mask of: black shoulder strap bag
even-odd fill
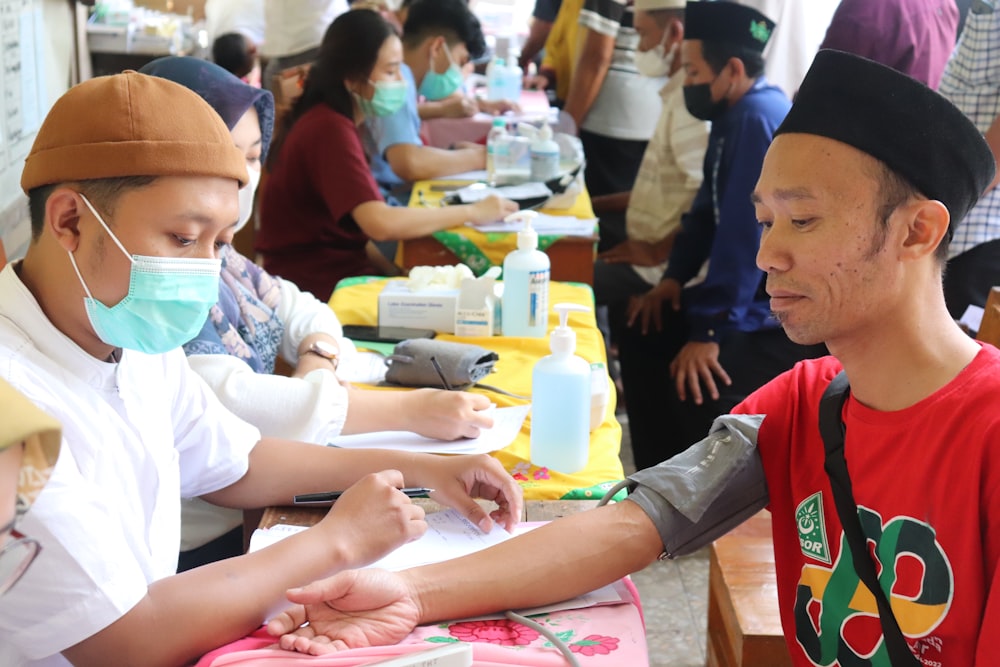
[[[887,597],[878,582],[874,562],[869,555],[865,538],[862,531],[844,454],[844,444],[846,427],[842,419],[842,409],[850,390],[847,376],[842,370],[831,382],[820,401],[819,425],[825,448],[825,468],[830,480],[837,512],[850,548],[854,567],[860,579],[872,593],[877,603],[883,634],[891,664],[895,667],[918,667],[922,664],[911,652],[895,618]]]

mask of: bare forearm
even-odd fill
[[[564,111],[571,115],[578,126],[582,125],[606,78],[614,48],[614,39],[588,30],[578,63],[574,71],[564,107]]]
[[[563,518],[493,548],[456,560],[407,571],[404,575],[413,589],[421,609],[421,624],[511,609],[523,609],[567,599],[598,588],[645,567],[662,552],[662,545],[655,526],[639,506],[631,502],[623,502]],[[474,584],[476,595],[469,595],[470,582]],[[518,586],[509,585],[516,579]]]
[[[190,663],[206,652],[245,636],[257,628],[271,613],[282,605],[286,588],[299,586],[348,566],[347,562],[337,563],[337,550],[309,530],[256,553],[217,562],[157,581],[150,586],[145,597],[123,617],[110,626],[64,653],[77,667],[88,666],[113,667],[117,665],[173,666]]]
[[[415,207],[392,207],[380,201],[370,201],[356,207],[353,213],[354,218],[365,234],[375,241],[390,240],[404,240],[423,237],[440,230],[458,227],[473,219],[470,205],[425,208]]]
[[[222,506],[246,509],[289,504],[293,496],[297,494],[346,489],[368,473],[389,469],[410,470],[417,455],[402,452],[356,449],[341,449],[265,437],[251,451],[249,471],[235,484],[203,497],[208,501]]]
[[[344,435],[377,431],[400,430],[409,430],[409,415],[415,394],[411,391],[363,390],[351,387],[349,391],[349,399],[348,410],[343,430]]]
[[[389,148],[386,152],[386,157],[393,171],[403,180],[412,182],[442,177],[450,175],[485,168],[485,151],[472,148],[449,150],[409,144],[400,144]]]

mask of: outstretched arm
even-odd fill
[[[267,630],[281,636],[281,647],[317,654],[352,647],[393,643],[405,637],[415,625],[503,610],[528,608],[589,592],[648,565],[664,550],[659,534],[652,521],[638,504],[626,501],[563,518],[494,547],[462,558],[398,573],[370,570],[345,572],[288,593],[290,601],[299,604],[271,620]]]

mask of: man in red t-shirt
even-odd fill
[[[791,662],[797,666],[891,665],[875,598],[859,578],[839,520],[824,463],[818,416],[820,398],[838,371],[845,370],[852,390],[840,415],[846,427],[845,455],[860,526],[879,583],[902,633],[900,650],[914,654],[913,664],[959,667],[996,665],[992,640],[1000,633],[1000,588],[993,590],[1000,561],[1000,409],[1000,351],[970,339],[948,315],[941,287],[950,233],[993,177],[996,164],[982,135],[952,104],[920,83],[879,64],[842,52],[820,51],[767,154],[752,199],[763,231],[756,263],[766,272],[772,311],[794,342],[826,344],[833,356],[799,363],[716,421],[709,436],[674,458],[629,477],[629,500],[562,519],[491,549],[462,559],[393,574],[368,570],[343,573],[288,593],[295,606],[268,626],[286,648],[321,652],[335,639],[351,644],[393,641],[415,624],[533,606],[577,595],[644,567],[658,557],[683,555],[706,544],[764,507],[772,512],[779,601]]]

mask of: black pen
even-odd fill
[[[331,504],[340,498],[346,491],[334,491],[332,492],[323,492],[297,495],[293,497],[293,505],[327,505]],[[407,496],[411,498],[418,497],[428,497],[433,490],[428,488],[420,487],[398,489]]]
[[[437,373],[440,379],[445,390],[452,391],[452,387],[448,382],[444,374],[441,366],[437,360],[435,356],[431,356],[430,361],[432,365]]]

